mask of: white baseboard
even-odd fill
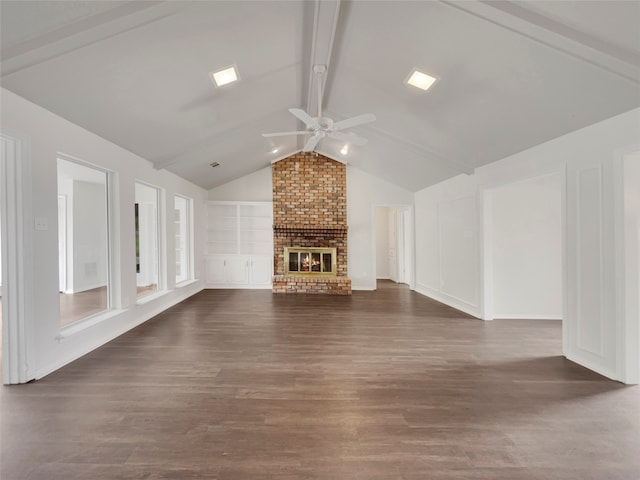
[[[621,381],[617,374],[613,371],[595,364],[587,359],[579,358],[573,355],[565,354],[565,358],[583,367],[593,371],[601,375],[613,380],[617,381]]]
[[[530,314],[512,314],[494,313],[493,319],[512,319],[535,320],[562,320],[561,316],[546,315]]]
[[[238,285],[216,284],[205,284],[204,288],[207,289],[263,289],[272,290],[272,285]]]
[[[417,284],[414,291],[442,303],[455,309],[473,316],[480,319],[481,317],[477,307],[469,304],[464,303],[434,290],[429,287],[423,285]]]

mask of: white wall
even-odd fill
[[[1,128],[27,137],[30,142],[31,158],[31,197],[26,199],[26,210],[30,216],[24,223],[33,226],[35,216],[48,219],[49,230],[27,230],[28,241],[33,243],[33,262],[37,267],[37,275],[32,271],[26,272],[30,277],[25,279],[27,297],[37,299],[33,304],[31,348],[38,354],[29,360],[29,378],[39,378],[110,340],[200,290],[203,285],[202,279],[180,288],[175,288],[174,234],[167,235],[167,225],[173,226],[173,208],[164,209],[161,229],[164,246],[163,255],[166,259],[167,292],[136,306],[135,243],[133,206],[136,179],[161,187],[173,206],[173,194],[178,193],[194,199],[195,239],[195,277],[200,279],[203,262],[204,215],[203,205],[206,198],[206,191],[166,171],[154,169],[148,161],[31,103],[7,90],[2,89]],[[109,318],[100,318],[61,330],[59,326],[57,205],[57,157],[59,153],[96,165],[113,172],[113,260],[116,267],[113,273],[114,300],[116,308]]]
[[[403,189],[354,167],[347,166],[347,207],[348,239],[348,275],[352,281],[352,289],[357,290],[374,290],[376,286],[375,270],[376,256],[375,206],[413,206],[413,193]]]
[[[389,256],[389,216],[390,212],[388,207],[375,207],[375,214],[376,242],[376,279],[390,279],[389,267],[390,265]]]
[[[416,255],[416,291],[429,296],[470,314],[480,316],[479,252],[477,234],[476,220],[477,214],[476,189],[473,177],[462,175],[415,193]]]
[[[611,378],[627,381],[623,357],[616,349],[622,342],[620,311],[616,306],[623,276],[616,269],[616,236],[622,234],[614,222],[614,160],[617,151],[640,144],[640,109],[636,109],[558,138],[478,169],[473,176],[455,178],[416,193],[416,210],[417,290],[480,317],[485,317],[490,300],[484,295],[495,286],[488,284],[485,274],[491,269],[486,252],[491,243],[490,232],[485,231],[486,197],[490,189],[556,172],[563,177],[563,281],[565,286],[563,321],[563,352],[568,358]],[[456,245],[466,262],[453,261],[442,248]],[[479,266],[479,274],[475,275],[473,265]],[[460,292],[454,297],[450,292]]]
[[[562,175],[556,173],[497,188],[486,192],[491,201],[490,222],[485,215],[485,225],[491,229],[493,270],[493,318],[527,318],[562,319],[562,266],[561,249],[562,245],[561,190]]]
[[[223,201],[256,201],[273,202],[271,165],[265,168],[236,180],[212,189],[208,191],[208,200]]]

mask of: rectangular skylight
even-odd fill
[[[239,77],[236,66],[232,64],[232,66],[211,74],[212,77],[217,87],[220,87],[227,84],[237,81]]]
[[[418,70],[414,69],[406,81],[406,83],[413,86],[425,91],[429,89],[436,81],[437,79]]]

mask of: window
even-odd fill
[[[176,284],[191,279],[191,250],[190,246],[191,216],[190,211],[191,199],[177,195],[174,199],[175,244],[175,280]]]
[[[109,176],[107,172],[80,162],[57,158],[58,188],[59,289],[60,293],[60,325],[64,326],[110,309],[110,273],[109,258],[110,240],[108,207],[109,195]]]
[[[160,254],[159,231],[159,206],[160,190],[156,187],[136,182],[135,189],[135,204],[134,208],[135,224],[136,259],[136,275],[137,295],[138,299],[159,291],[160,287]]]

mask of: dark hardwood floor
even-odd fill
[[[1,480],[110,480],[121,479],[314,480],[526,480],[631,480],[640,478],[640,388],[619,385],[572,363],[561,357],[561,324],[554,321],[504,321],[482,322],[386,281],[377,292],[356,292],[351,296],[274,295],[262,290],[206,290],[68,366],[33,384],[1,388]]]

